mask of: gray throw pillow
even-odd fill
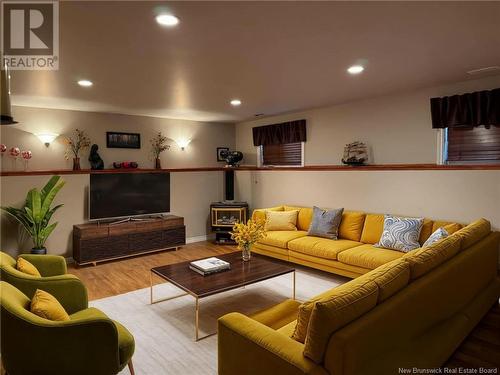
[[[327,238],[336,240],[338,237],[338,229],[342,218],[343,208],[330,210],[324,210],[318,207],[314,206],[312,220],[308,231],[308,235]]]

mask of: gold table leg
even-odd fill
[[[196,296],[195,301],[195,341],[198,341],[199,339],[199,300]]]
[[[168,297],[161,299],[155,301],[153,298],[153,272],[150,272],[150,304],[155,304],[161,302],[170,300],[189,295],[189,293],[184,293],[170,297]]]

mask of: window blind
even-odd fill
[[[294,142],[296,143],[275,144],[263,145],[262,147],[263,165],[268,166],[300,166],[302,163],[302,142]]]
[[[500,162],[500,127],[494,127],[486,128],[482,126],[471,128],[448,128],[447,139],[447,160],[451,162]]]

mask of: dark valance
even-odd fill
[[[483,125],[487,127],[492,126],[500,126],[500,88],[496,89],[481,91],[460,95],[456,95],[438,98],[430,98],[431,105],[432,127],[435,128],[461,127],[475,127]]]
[[[301,142],[306,142],[306,119],[264,126],[256,127],[253,128],[253,141],[255,146],[277,144],[283,144]]]

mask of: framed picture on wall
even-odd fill
[[[222,162],[225,161],[225,157],[224,159],[221,155],[222,150],[223,151],[229,151],[229,148],[225,147],[217,147],[217,160],[218,162]]]
[[[140,134],[138,133],[111,132],[110,132],[106,132],[106,146],[109,148],[121,148],[140,149],[141,145]]]

